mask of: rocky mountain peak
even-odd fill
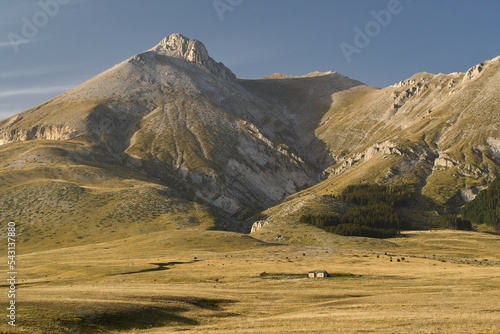
[[[218,76],[230,81],[236,81],[236,76],[222,63],[218,63],[210,57],[204,44],[197,40],[188,38],[178,33],[176,33],[164,38],[160,43],[150,50],[162,55],[183,59],[187,61],[199,64],[206,70]]]
[[[210,58],[207,50],[204,44],[197,40],[188,38],[180,34],[176,33],[166,37],[154,48],[156,52],[166,55],[185,59],[192,62],[202,63],[208,61]]]

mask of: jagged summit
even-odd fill
[[[157,45],[150,50],[162,55],[182,59],[199,64],[210,72],[227,80],[233,81],[236,80],[236,76],[221,62],[217,62],[211,58],[204,44],[198,40],[188,38],[178,33],[176,33],[166,37]]]
[[[176,33],[166,37],[157,45],[151,50],[153,50],[161,54],[185,59],[189,61],[201,63],[205,62],[210,59],[207,49],[203,43],[195,39],[191,39],[186,37],[178,33]]]

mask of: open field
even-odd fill
[[[352,333],[369,332],[392,333],[500,333],[500,236],[483,233],[442,231],[410,232],[382,243],[363,238],[343,238],[338,244],[332,241],[328,247],[312,247],[271,244],[240,234],[191,228],[152,233],[121,240],[46,251],[30,251],[26,245],[19,243],[17,307],[17,327],[13,330],[3,319],[0,329],[1,333],[170,333],[180,331],[190,333]],[[326,270],[336,276],[323,279],[310,279],[303,277],[309,270]],[[7,305],[7,293],[2,293],[0,303]],[[1,261],[7,261],[3,244]]]

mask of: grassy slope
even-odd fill
[[[1,147],[2,168],[0,170],[0,179],[3,186],[0,193],[0,206],[4,220],[13,220],[18,224],[19,238],[33,249],[47,249],[92,243],[99,241],[119,239],[139,233],[148,233],[167,229],[200,225],[212,229],[215,225],[215,219],[206,206],[184,200],[174,191],[167,187],[119,165],[95,160],[99,153],[85,147],[85,143],[75,142],[36,141],[30,143],[30,149],[26,151],[26,143],[16,143]]]

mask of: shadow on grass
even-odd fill
[[[210,299],[206,298],[186,297],[152,297],[152,301],[159,302],[172,302],[172,301],[190,304],[191,305],[202,309],[214,311],[223,311],[225,306],[235,302],[233,300],[225,299]]]
[[[129,272],[114,274],[113,276],[127,275],[143,273],[149,272],[160,271],[168,270],[171,267],[178,264],[187,264],[191,263],[198,262],[198,260],[193,260],[195,261],[183,262],[177,262],[157,263],[149,263],[152,265],[158,266],[154,268],[144,269],[139,271]]]
[[[194,326],[199,324],[196,320],[176,314],[187,311],[187,309],[176,307],[131,307],[123,309],[94,312],[90,311],[86,314],[70,319],[63,319],[59,320],[60,325],[64,328],[65,333],[79,333],[83,334],[100,333],[106,333],[112,331],[126,331],[134,329],[144,329],[162,327],[170,325],[183,326]]]
[[[27,315],[22,322],[22,326],[27,332],[40,333],[100,334],[114,332],[126,332],[166,327],[178,330],[184,330],[200,324],[200,320],[195,316],[185,316],[189,314],[209,314],[216,317],[232,317],[238,315],[225,311],[226,306],[235,302],[231,300],[190,297],[160,296],[151,296],[138,299],[134,297],[127,303],[115,300],[94,302],[92,296],[87,296],[88,300],[75,302],[43,302],[27,303],[23,305],[22,313]]]

